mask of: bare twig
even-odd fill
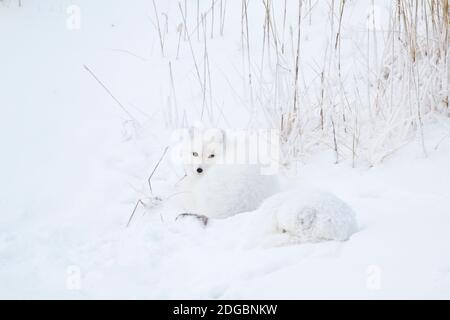
[[[191,37],[188,31],[187,36],[187,37],[190,49],[193,59],[196,72],[197,78],[202,89],[203,91],[203,86],[198,66],[193,48],[191,40]],[[178,3],[180,12],[182,16],[184,24],[185,29],[187,29],[187,25],[186,18],[180,3]]]
[[[338,149],[336,133],[335,124],[333,118],[331,118],[331,121],[333,133],[333,139],[335,155],[335,163],[338,164],[339,160],[339,156]]]
[[[84,68],[104,89],[113,99],[120,107],[130,118],[132,120],[136,123],[138,124],[139,123],[137,120],[124,106],[112,93],[106,86],[95,74],[90,68],[85,65],[84,64]]]
[[[249,37],[250,37],[249,33],[248,12],[248,5],[247,0],[243,0],[244,18],[245,18],[246,38],[247,49],[248,75],[250,94],[250,99],[252,110],[254,107],[253,95],[252,74],[252,70],[250,54],[250,42]]]
[[[213,39],[214,31],[214,17],[215,15],[214,10],[215,4],[215,0],[211,0],[211,29],[211,39]]]
[[[153,0],[153,4],[155,16],[156,18],[157,28],[159,36],[160,42],[160,46],[162,55],[164,58],[164,41],[161,30],[160,25],[158,12],[156,6],[155,1]]]
[[[171,62],[169,60],[169,66],[170,80],[173,97],[175,106],[175,113],[176,111],[175,118],[175,125],[178,125],[179,117],[179,113],[177,100],[175,88],[173,73],[172,68]]]
[[[297,50],[295,59],[295,71],[294,92],[294,98],[293,109],[294,115],[295,117],[298,109],[298,89],[299,67],[300,48],[301,44],[301,33],[302,11],[302,4],[303,0],[299,0],[298,26],[297,45]]]
[[[138,206],[141,205],[145,208],[146,206],[144,202],[140,199],[139,199],[136,204],[133,210],[131,215],[130,216],[127,224],[126,227],[130,227],[129,226],[131,223],[136,211],[137,211]]]
[[[157,169],[164,158],[169,148],[170,147],[166,147],[163,152],[163,153],[153,170],[148,179],[148,183],[151,195],[153,192],[151,182],[151,180]]]
[[[151,182],[151,180],[157,169],[164,158],[169,148],[170,147],[166,147],[164,150],[162,155],[158,161],[148,179],[148,183],[150,191],[150,194],[154,193],[153,192]],[[140,204],[141,205],[145,208],[147,206],[142,199],[139,199],[136,204],[129,218],[127,225],[127,227],[129,226]],[[160,198],[156,197],[155,199],[161,200]]]

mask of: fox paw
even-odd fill
[[[207,226],[208,222],[209,222],[209,218],[203,215],[194,214],[188,213],[185,213],[178,215],[175,220],[178,221],[179,219],[192,218],[193,218],[201,222],[203,226]]]

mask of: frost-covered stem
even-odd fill
[[[203,35],[204,47],[204,51],[203,72],[203,84],[202,101],[202,105],[201,118],[203,121],[204,114],[206,107],[206,98],[207,78],[206,74],[207,72],[207,66],[206,62],[207,52],[207,37],[206,16],[202,15],[201,19],[202,25]]]
[[[268,21],[267,13],[267,9],[266,0],[263,0],[263,4],[265,8],[265,16],[263,28],[263,37],[262,46],[261,65],[260,69],[261,77],[262,77],[264,65],[265,47],[266,41],[267,27],[267,19]]]
[[[214,18],[215,14],[214,10],[215,6],[215,0],[211,0],[212,3],[211,8],[212,12],[211,19],[211,39],[213,39],[214,31]]]
[[[200,41],[200,31],[198,26],[200,25],[199,14],[199,1],[201,0],[197,0],[197,8],[196,12],[197,28],[196,27],[197,35],[197,41]]]
[[[336,35],[335,44],[335,48],[336,52],[339,48],[338,59],[338,66],[339,78],[341,75],[341,49],[340,42],[341,34],[342,22],[345,5],[345,0],[341,0],[340,4],[339,19],[338,26],[338,30]]]
[[[253,88],[252,81],[252,72],[251,70],[252,68],[250,50],[250,40],[248,18],[248,7],[247,0],[243,0],[244,6],[245,27],[246,33],[247,56],[248,70],[248,82],[250,94],[250,101],[251,107],[253,111],[251,112],[254,112]]]
[[[331,120],[333,135],[333,139],[335,155],[335,164],[338,164],[339,160],[338,147],[336,133],[335,124],[333,119],[331,116]]]
[[[187,36],[190,49],[194,64],[196,72],[197,78],[199,82],[201,89],[204,90],[202,83],[200,74],[194,51],[193,48],[190,35],[191,34],[187,33]],[[184,27],[187,28],[186,19],[185,20],[185,15],[183,12],[183,10],[180,3],[178,3],[180,12],[182,16],[184,24]]]
[[[294,116],[297,116],[298,108],[298,91],[299,69],[300,50],[301,38],[301,33],[302,11],[302,0],[299,0],[298,24],[297,43],[297,49],[295,59],[295,70],[294,89],[293,112]]]
[[[164,150],[160,158],[153,169],[147,181],[148,181],[149,188],[150,190],[150,194],[153,194],[152,183],[151,185],[151,180],[161,163],[162,161],[165,157],[168,151],[169,147],[167,145]]]
[[[184,35],[184,40],[186,41],[188,34],[188,30],[187,26],[188,16],[187,4],[187,0],[185,0],[184,3],[184,9],[185,19],[184,17],[185,22]]]
[[[115,96],[111,91],[96,75],[88,66],[84,65],[84,68],[97,82],[119,106],[128,116],[134,123],[139,124],[137,120],[125,107]]]
[[[160,43],[160,47],[162,56],[164,57],[164,42],[162,34],[160,25],[159,16],[156,5],[154,0],[152,0],[154,10],[155,18],[156,16],[157,29],[159,37]]]
[[[179,33],[178,37],[178,41],[176,55],[176,60],[178,60],[179,56],[179,52],[180,48],[181,38],[183,31],[182,32],[183,28],[183,27],[179,29],[178,32]]]
[[[324,94],[325,90],[324,85],[324,74],[325,72],[324,69],[321,73],[321,89],[320,98],[321,96],[320,105],[320,117],[321,129],[323,132],[324,128]]]
[[[221,0],[220,1],[220,15],[219,28],[219,32],[220,36],[223,36],[224,32],[224,26],[226,9],[227,1]]]
[[[226,17],[227,1],[229,0],[225,0],[223,14],[223,19],[221,25],[221,33],[222,37],[224,33],[224,29]]]
[[[283,20],[282,37],[282,47],[281,49],[283,55],[285,51],[285,34],[286,20],[287,0],[284,0]]]
[[[146,206],[144,202],[140,199],[139,199],[135,205],[135,206],[128,220],[126,227],[128,228],[130,225],[133,219],[138,207],[139,207],[139,205],[143,206],[145,208]]]
[[[179,122],[179,113],[177,100],[175,88],[173,73],[172,68],[171,62],[169,60],[169,65],[170,81],[172,92],[174,100],[175,108],[175,121],[176,125],[179,125],[178,120]]]
[[[204,113],[207,108],[206,107],[206,92],[208,82],[209,84],[209,101],[210,99],[209,106],[209,110],[208,112],[210,120],[212,120],[212,112],[213,102],[212,93],[211,74],[210,70],[209,57],[207,47],[206,24],[206,18],[202,17],[203,24],[204,44],[204,58],[203,65],[204,67],[203,72],[204,70],[203,78],[204,76],[203,86],[204,90],[203,91],[203,98],[201,118],[203,121],[204,117]]]

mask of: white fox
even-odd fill
[[[279,244],[297,242],[315,242],[331,240],[345,241],[358,229],[354,212],[347,204],[330,193],[308,188],[294,188],[290,191],[280,192],[277,176],[262,175],[261,166],[256,164],[235,163],[236,157],[229,156],[233,144],[230,138],[221,130],[214,130],[191,129],[182,141],[181,152],[185,174],[184,178],[178,183],[178,193],[182,208],[184,213],[179,216],[193,216],[202,221],[205,226],[208,222],[208,218],[227,218],[247,211],[249,213],[235,218],[253,239]]]
[[[260,164],[238,163],[233,139],[227,136],[224,131],[216,129],[203,129],[193,128],[182,138],[181,153],[185,176],[178,184],[178,190],[182,208],[186,213],[205,216],[211,218],[226,218],[244,212],[256,210],[264,200],[279,190],[276,177],[262,174]]]

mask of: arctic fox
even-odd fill
[[[260,164],[237,163],[235,156],[234,144],[232,140],[224,131],[216,129],[196,129],[189,129],[188,133],[183,139],[181,149],[182,160],[185,173],[185,177],[178,183],[178,192],[182,208],[186,213],[205,216],[209,218],[226,218],[241,213],[256,210],[264,200],[278,191],[278,183],[276,177],[262,174]]]
[[[266,200],[259,210],[255,219],[265,221],[265,228],[259,228],[273,235],[280,234],[284,235],[279,240],[290,242],[302,243],[309,242],[317,242],[331,240],[344,241],[350,238],[358,229],[355,213],[343,200],[328,192],[316,189],[302,187],[279,193]]]

